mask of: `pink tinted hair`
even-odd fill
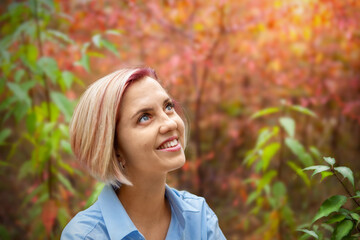
[[[79,161],[87,168],[91,175],[103,182],[114,186],[118,186],[122,183],[131,185],[131,183],[122,172],[119,161],[116,155],[116,125],[119,120],[119,109],[122,97],[129,85],[133,82],[148,76],[157,80],[156,72],[150,68],[136,68],[134,69],[122,69],[114,72],[98,80],[89,86],[89,88],[83,93],[75,110],[70,125],[70,139],[72,150]]]

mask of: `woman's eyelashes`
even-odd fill
[[[169,111],[173,111],[174,109],[174,103],[172,102],[167,102],[165,105],[165,110]]]
[[[142,123],[150,120],[151,118],[150,114],[146,113],[144,113],[144,115],[143,113],[139,119],[138,118],[138,123]]]

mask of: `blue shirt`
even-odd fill
[[[97,200],[92,206],[85,210],[78,213],[67,225],[64,229],[61,236],[61,240],[101,240],[105,239],[118,240],[146,240],[143,236],[137,229],[131,220],[112,187],[107,185],[102,191]],[[211,240],[219,240],[226,239],[219,227],[217,217],[207,204],[204,198],[193,195],[186,191],[179,191],[166,186],[165,194],[171,206],[171,219],[166,238],[166,240]]]

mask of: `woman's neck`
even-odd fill
[[[171,217],[171,208],[165,196],[165,182],[166,178],[157,180],[157,181],[145,179],[139,179],[138,177],[137,181],[132,181],[133,186],[122,185],[117,193],[118,197],[132,221],[142,234],[147,235],[159,230],[159,223],[163,225],[163,231],[167,232]]]

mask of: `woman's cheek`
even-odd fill
[[[179,131],[182,134],[181,139],[181,144],[184,148],[185,147],[185,143],[186,139],[184,138],[186,138],[185,125],[183,121],[180,117],[178,117],[179,119],[178,125]]]

